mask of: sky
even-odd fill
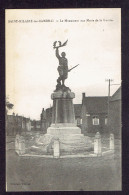
[[[78,64],[80,65],[68,74],[68,78],[65,83],[75,94],[74,103],[81,103],[82,97],[82,93],[85,92],[87,96],[108,96],[108,82],[104,81],[109,78],[113,80],[112,84],[121,84],[121,9],[118,8],[94,9],[40,9],[36,10],[18,9],[6,9],[6,28],[5,26],[6,34],[6,94],[9,98],[10,102],[14,104],[14,109],[9,113],[14,112],[17,114],[39,120],[42,109],[52,106],[51,94],[55,90],[56,82],[58,75],[57,66],[58,68],[58,60],[55,55],[55,51],[53,48],[54,41],[60,41],[63,43],[68,39],[67,45],[59,49],[61,54],[62,51],[66,52],[66,57],[68,60],[69,69]],[[111,85],[111,95],[118,89],[119,85]],[[19,22],[19,20],[24,20],[25,22]],[[52,20],[52,22],[44,21],[46,20]],[[78,20],[71,22],[67,20]],[[27,20],[32,20],[32,22],[27,22]]]

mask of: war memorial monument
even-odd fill
[[[71,91],[70,87],[65,86],[65,81],[68,77],[68,73],[74,68],[78,66],[77,65],[70,69],[68,67],[68,61],[65,52],[62,52],[60,56],[59,52],[59,48],[67,45],[67,41],[62,44],[60,41],[54,41],[53,47],[55,50],[56,57],[58,58],[59,62],[58,68],[57,68],[59,75],[55,89],[51,95],[51,99],[53,100],[52,117],[52,124],[48,127],[46,135],[42,133],[31,134],[31,131],[28,135],[27,133],[20,135],[16,135],[15,144],[15,150],[18,155],[40,155],[46,157],[50,156],[52,157],[59,158],[62,156],[72,156],[72,155],[76,157],[81,154],[82,157],[91,156],[105,155],[105,153],[114,152],[114,139],[112,133],[110,139],[110,148],[107,148],[102,154],[101,136],[98,131],[94,140],[87,136],[83,135],[80,128],[76,124],[75,119],[75,115],[73,103],[73,98],[75,98],[75,93]],[[57,45],[58,42],[58,47]]]

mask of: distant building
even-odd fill
[[[43,107],[42,112],[40,116],[41,126],[41,130],[44,134],[47,133],[47,128],[50,127],[50,126],[52,122],[52,107],[49,108],[48,107],[45,111]]]
[[[122,127],[121,122],[121,87],[119,87],[117,91],[114,93],[110,99],[109,104],[109,125],[112,133],[113,131],[114,135],[120,137],[121,131],[121,125]]]
[[[51,125],[52,121],[52,107],[48,108],[46,110],[46,130],[47,132],[47,128]]]
[[[27,131],[31,131],[31,122],[30,118],[22,117],[22,130]]]
[[[31,122],[29,118],[24,118],[26,117],[15,115],[14,113],[11,115],[7,115],[6,118],[6,131],[7,135],[11,135],[14,136],[18,133],[21,133],[23,131],[31,131]]]
[[[27,131],[31,131],[31,122],[30,118],[26,118],[26,129]]]
[[[36,129],[37,131],[41,131],[41,121],[39,120],[37,121],[36,122]]]
[[[107,120],[108,106],[107,101],[108,103],[108,97],[106,96],[97,96],[89,97],[85,96],[85,93],[83,93],[82,96],[82,104],[81,115],[82,121],[81,123],[82,133],[96,133],[98,130],[101,133],[103,133],[107,131]]]
[[[46,133],[47,124],[46,123],[46,112],[43,107],[42,112],[40,116],[41,126],[41,131],[43,131],[43,133]]]
[[[31,123],[31,131],[41,131],[41,120],[32,120]]]
[[[36,128],[36,121],[35,120],[31,120],[31,129],[33,132]]]

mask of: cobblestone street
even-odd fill
[[[20,157],[15,153],[14,146],[14,139],[7,138],[7,143],[6,162],[6,173],[7,191],[106,191],[121,190],[121,166],[119,144],[120,146],[120,140],[115,140],[115,155],[109,155],[101,157],[79,158],[52,159],[47,158],[31,157]]]

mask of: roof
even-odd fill
[[[80,117],[81,113],[81,111],[82,105],[80,104],[74,104],[74,109],[75,115],[76,117]]]
[[[97,97],[85,97],[84,100],[84,104],[86,107],[86,112],[89,113],[107,113],[108,107],[108,97],[106,96],[99,96]]]
[[[117,90],[112,96],[110,100],[111,101],[121,100],[121,88],[120,86]]]

